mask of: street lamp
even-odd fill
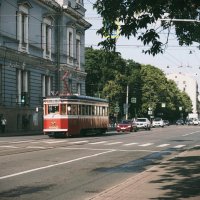
[[[181,113],[180,114],[181,120],[183,117],[182,108],[183,110],[182,106],[179,106],[179,110]]]

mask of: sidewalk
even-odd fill
[[[5,137],[20,136],[24,136],[39,135],[43,135],[43,133],[38,131],[22,131],[24,132],[20,131],[22,132],[9,132],[1,133],[0,131],[0,137]]]
[[[195,200],[200,199],[200,146],[195,148],[181,153],[177,156],[172,158],[141,173],[130,178],[124,182],[109,189],[89,199],[90,200],[145,200],[149,199],[156,200],[166,200],[173,199],[171,200],[180,199]]]

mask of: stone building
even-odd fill
[[[43,125],[42,119],[43,112],[42,105],[43,99],[47,96],[62,93],[76,93],[85,95],[85,81],[86,75],[84,67],[84,54],[85,30],[92,26],[84,19],[85,9],[82,0],[70,0],[62,2],[54,0],[0,0],[0,117],[4,116],[7,120],[6,132],[25,132],[42,131]]]

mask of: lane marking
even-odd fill
[[[137,143],[129,143],[127,144],[122,145],[124,146],[129,146],[139,144]]]
[[[165,147],[171,145],[169,144],[162,144],[160,145],[156,146],[158,147]]]
[[[107,143],[107,141],[100,141],[100,142],[88,143],[91,144],[100,144]]]
[[[137,145],[143,147],[149,146],[155,144],[153,143],[145,143],[147,144]]]
[[[25,148],[32,149],[45,149],[50,147],[46,147],[34,146],[28,146]]]
[[[57,140],[53,141],[42,141],[43,143],[54,144],[52,143],[57,143],[68,142],[65,140]]]
[[[69,142],[69,144],[76,144],[87,143],[88,141],[86,139],[85,141],[81,141],[73,142]]]
[[[71,160],[58,163],[50,165],[49,165],[42,167],[32,169],[16,173],[8,175],[2,176],[0,177],[0,181],[1,180],[17,176],[30,173],[33,172],[45,169],[54,167],[67,164],[78,161],[83,160],[89,158],[96,157],[101,155],[110,153],[116,151],[114,150],[109,150],[111,151],[107,151],[91,155],[83,157],[78,158]]]
[[[101,149],[87,148],[77,148],[73,147],[75,148],[71,147],[72,148],[68,147],[62,147],[58,149],[62,149],[65,150],[63,149],[70,150],[92,150],[97,151],[101,150],[112,151],[112,150],[118,152],[116,151],[123,152],[148,152],[152,153],[157,152],[161,152],[161,151],[147,150],[136,150],[138,149],[133,150],[121,149]],[[162,151],[163,152],[172,152],[172,150],[170,151],[171,150],[167,151]]]
[[[197,133],[200,133],[200,131],[194,131],[196,132],[192,132],[187,134],[182,135],[183,137]]]
[[[110,145],[120,144],[124,142],[114,142],[112,143],[104,144],[109,146]]]
[[[181,148],[187,145],[178,145],[173,147],[174,148]]]
[[[20,147],[12,146],[0,146],[2,148],[18,148]]]
[[[32,142],[35,140],[21,140],[23,141],[19,141],[9,142],[15,144],[21,143],[25,143]]]

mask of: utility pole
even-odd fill
[[[127,83],[127,87],[126,98],[126,121],[128,118],[128,99],[129,87]]]

